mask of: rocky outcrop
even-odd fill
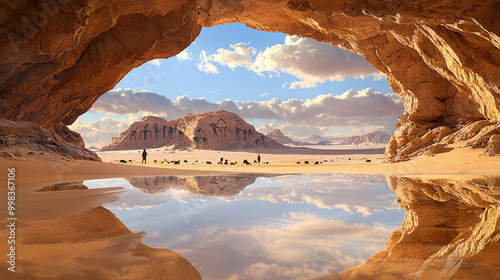
[[[297,141],[292,140],[290,137],[286,136],[282,133],[280,129],[276,129],[271,132],[267,134],[267,138],[268,137],[274,140],[279,143],[284,145],[288,144],[297,145],[301,145],[301,143]]]
[[[90,0],[71,2],[60,0],[32,2],[3,0],[0,15],[0,68],[2,72],[0,79],[0,114],[4,119],[32,121],[45,128],[61,122],[67,125],[89,109],[99,96],[111,89],[129,71],[149,60],[174,56],[188,46],[198,35],[202,26],[207,27],[225,23],[240,22],[252,28],[270,32],[280,32],[307,37],[341,47],[363,56],[376,68],[387,75],[387,79],[394,92],[402,97],[405,107],[396,135],[388,145],[387,156],[391,161],[411,157],[427,147],[418,143],[420,136],[436,129],[431,135],[442,135],[449,129],[460,130],[477,121],[488,121],[493,128],[500,120],[500,60],[500,23],[497,19],[500,9],[498,1],[439,0],[430,2],[403,0],[396,1],[258,0],[217,0],[131,1],[115,0],[106,2]],[[153,73],[145,83],[150,84],[161,77]],[[495,145],[491,135],[484,145]]]
[[[391,135],[381,131],[375,131],[370,133],[358,136],[352,136],[345,139],[340,142],[340,144],[355,145],[357,145],[365,143],[380,144],[384,144],[388,143],[391,138]]]
[[[500,123],[491,123],[490,121],[482,120],[473,122],[466,120],[462,120],[465,122],[454,126],[445,126],[434,123],[423,123],[409,122],[398,124],[398,128],[386,147],[386,158],[390,161],[406,160],[418,155],[439,153],[447,144],[460,143],[460,147],[466,147],[481,148],[485,150],[484,154],[488,156],[492,156],[500,154],[499,138],[500,130]]]
[[[127,179],[131,185],[148,194],[155,194],[164,192],[170,189],[179,189],[184,190],[191,194],[199,194],[207,196],[226,197],[236,195],[249,185],[253,184],[258,176],[249,174],[250,175],[218,176],[202,176],[188,177],[166,176],[144,177],[135,177]]]
[[[341,275],[341,279],[487,279],[500,273],[499,259],[500,245],[499,235],[500,231],[500,177],[454,178],[424,178],[389,176],[387,179],[391,187],[398,195],[398,200],[406,212],[404,222],[391,236],[384,250],[375,254],[362,265],[347,269]]]
[[[49,152],[62,155],[67,159],[101,160],[94,152],[85,149],[83,140],[80,134],[72,131],[65,125],[61,123],[54,127],[43,128],[33,122],[25,121],[10,121],[0,119],[0,153],[6,153],[15,151],[19,156],[23,156],[20,150],[25,147],[27,151]]]
[[[175,149],[183,149],[190,148],[195,149],[216,150],[254,149],[277,148],[285,148],[285,147],[264,135],[256,131],[254,127],[246,122],[240,117],[234,113],[223,110],[214,111],[196,115],[190,114],[176,120],[167,121],[162,118],[151,116],[144,117],[139,121],[134,123],[118,137],[112,139],[112,143],[100,149],[103,151],[154,148],[171,146]]]

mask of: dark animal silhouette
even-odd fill
[[[253,133],[251,129],[248,129],[249,140],[252,136],[252,138],[255,138]]]
[[[171,139],[172,140],[174,129],[173,127],[169,126],[168,135],[167,134],[167,139]]]
[[[184,163],[188,163],[188,161],[186,160],[184,160]]]
[[[369,159],[367,159],[366,162],[369,163],[372,161]]]
[[[158,132],[160,131],[156,122],[153,127],[154,129],[156,142],[158,139]]]
[[[131,135],[129,140],[130,142],[133,136],[136,142],[137,141],[136,134],[137,126],[136,129],[131,132]]]
[[[145,128],[141,131],[140,130],[139,140],[144,132],[144,140],[147,140],[147,133],[149,133],[152,139],[152,132],[149,130],[147,128],[149,124],[147,124],[143,127]]]
[[[305,161],[304,164],[309,164],[309,161]]]
[[[224,165],[228,165],[228,159],[225,159],[224,164]]]
[[[132,162],[132,160],[128,160],[128,162]]]
[[[121,160],[118,162],[123,163],[127,163],[127,161],[125,160]]]
[[[179,165],[180,163],[180,161],[178,160],[176,161],[174,161],[174,165]]]
[[[154,160],[154,163],[157,163],[157,160]]]
[[[236,163],[235,162],[231,162],[230,165],[235,165]]]
[[[300,164],[300,162],[297,162],[297,164]]]
[[[221,118],[215,123],[210,123],[209,126],[212,129],[213,133],[213,138],[215,139],[216,137],[219,138],[219,136],[218,132],[222,132],[222,136],[227,137],[226,132],[228,131],[230,132],[228,124]]]
[[[244,160],[243,163],[243,164],[247,165],[251,165],[250,161],[249,163],[248,160]]]
[[[166,133],[166,127],[168,126],[164,125],[163,126],[163,139],[165,139]]]
[[[210,164],[211,166],[212,162],[210,161],[206,161],[206,164]]]
[[[195,135],[200,138],[204,135],[206,134],[202,131],[202,128],[200,128],[196,130]]]
[[[259,147],[259,143],[262,142],[258,139],[255,139],[255,143],[257,148]]]
[[[240,139],[239,134],[242,130],[238,127],[237,126],[235,131],[238,139],[239,141]]]
[[[314,164],[314,165],[318,165],[319,163],[317,160]]]
[[[263,135],[261,135],[260,138],[264,147],[267,147],[267,144],[266,143]]]
[[[199,148],[199,140],[201,139],[203,143],[204,147],[205,148],[209,147],[209,145],[206,137],[201,137],[195,136],[194,138],[193,136],[193,140],[196,144],[196,147]]]
[[[254,163],[258,163],[257,160],[254,160]]]

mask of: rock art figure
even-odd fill
[[[156,122],[153,127],[154,129],[156,141],[158,140],[158,132],[160,131]]]
[[[131,133],[129,141],[130,139],[130,142],[133,136],[134,138],[134,140],[137,141],[136,134],[137,128],[136,126],[136,130],[135,128]]]
[[[141,131],[140,130],[139,140],[141,137],[143,133],[144,135],[144,140],[147,140],[147,133],[149,133],[152,139],[152,132],[149,130],[147,128],[149,124],[147,124],[143,127],[145,128]]]

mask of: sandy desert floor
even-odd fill
[[[141,151],[126,151],[98,152],[103,162],[97,162],[73,160],[65,160],[61,155],[49,155],[39,156],[35,154],[25,159],[0,159],[0,165],[4,171],[9,167],[17,167],[18,179],[23,183],[52,183],[94,179],[130,176],[161,175],[194,175],[242,173],[283,174],[314,173],[347,173],[368,174],[366,173],[417,175],[435,174],[446,175],[454,174],[467,175],[479,174],[483,175],[494,174],[500,174],[500,157],[487,157],[481,155],[482,150],[467,148],[460,148],[451,146],[451,151],[431,156],[421,156],[409,161],[396,163],[384,163],[383,150],[379,149],[360,150],[360,149],[335,150],[327,152],[312,150],[308,150],[309,155],[301,152],[285,154],[280,151],[269,150],[261,154],[263,164],[253,164],[257,157],[256,152],[220,151],[170,151],[159,149],[148,150],[149,154],[147,164],[141,164]],[[233,165],[223,165],[217,164],[221,157],[237,164]],[[179,165],[160,163],[164,160],[170,161],[177,160],[182,161]],[[244,159],[250,161],[252,165],[241,165]],[[123,158],[127,163],[119,163]],[[310,161],[307,166],[303,161]],[[213,164],[205,164],[209,160]],[[365,162],[368,158],[372,162]],[[317,161],[322,163],[313,165]]]

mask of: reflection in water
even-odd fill
[[[80,214],[64,216],[65,207],[53,203],[62,213],[51,212],[44,216],[27,213],[19,224],[17,279],[201,279],[334,279],[491,279],[500,275],[500,178],[483,176],[446,178],[363,175],[306,175],[266,177],[237,175],[239,176],[149,177],[89,181],[43,187],[36,193],[40,198],[50,196],[65,200],[89,199],[89,194],[97,188],[122,186],[123,190],[115,200],[98,207],[92,206]],[[0,276],[4,279],[13,279],[2,262]],[[0,229],[0,236],[7,236],[5,229]],[[1,242],[3,253],[7,248],[5,242]],[[404,219],[399,206],[405,211]]]
[[[247,186],[254,183],[258,175],[236,175],[232,176],[199,176],[189,177],[167,176],[143,177],[135,177],[127,179],[130,184],[144,192],[150,194],[156,194],[164,192],[170,189],[181,189],[186,191],[191,194],[199,194],[209,196],[215,196],[219,197],[236,195]]]
[[[343,279],[493,279],[500,276],[500,208],[499,204],[500,192],[500,177],[450,178],[426,178],[391,176],[387,178],[391,187],[398,195],[398,200],[406,212],[404,222],[391,236],[385,249],[374,255],[362,265],[348,269],[341,274]]]

